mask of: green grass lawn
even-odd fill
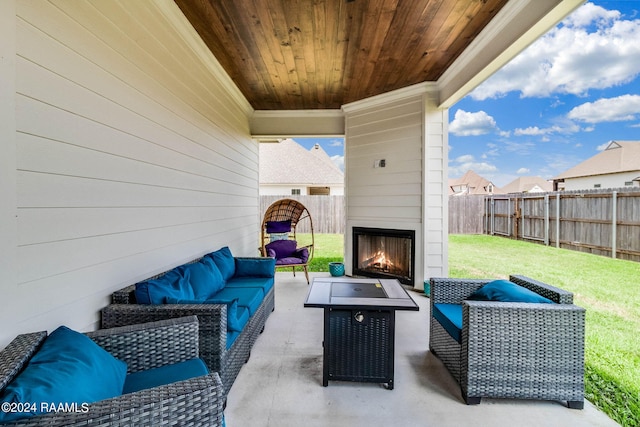
[[[329,262],[342,262],[344,259],[343,253],[344,249],[344,236],[341,234],[314,234],[314,257],[309,265],[309,271],[314,272],[329,272]],[[297,236],[300,245],[308,244],[311,240],[310,234],[299,233]]]
[[[483,235],[449,235],[449,276],[475,278],[506,278],[511,274],[521,274],[574,293],[574,303],[586,309],[586,348],[585,352],[586,370],[586,394],[588,399],[623,426],[640,427],[640,308],[640,263],[620,260],[499,237]],[[343,260],[344,240],[343,235],[327,234],[315,235],[315,254],[310,271],[328,271],[328,262]]]
[[[450,235],[449,240],[449,265],[451,277],[486,278],[506,278],[511,274],[522,274],[574,293],[574,303],[586,309],[586,346],[585,353],[587,398],[623,426],[640,426],[640,327],[640,263],[620,260],[493,236],[479,235]]]

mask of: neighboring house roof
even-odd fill
[[[328,162],[331,165],[337,167],[330,157],[318,143],[317,143],[308,151],[318,159],[322,161]]]
[[[498,192],[498,188],[490,181],[482,177],[470,169],[461,178],[453,179],[449,179],[449,195],[463,195],[486,194],[492,194]]]
[[[344,185],[344,174],[331,160],[324,150],[318,145],[309,151],[290,138],[277,143],[259,143],[260,160],[259,165],[259,184],[294,184],[318,186]]]
[[[500,188],[500,192],[504,194],[510,193],[529,192],[551,192],[553,189],[553,184],[550,182],[538,176],[531,176],[529,177],[519,177],[508,184]]]
[[[609,174],[616,173],[636,171],[640,171],[640,141],[611,141],[607,147],[601,152],[555,177],[554,180]]]

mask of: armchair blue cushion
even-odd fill
[[[66,404],[76,404],[80,410],[82,405],[122,395],[127,371],[127,364],[117,359],[85,335],[61,326],[48,336],[39,350],[31,359],[23,371],[6,388],[0,398],[1,402],[34,403],[34,411],[29,413],[13,413],[0,410],[0,423],[39,414],[42,409],[41,402],[51,405]]]
[[[122,394],[131,393],[177,382],[209,374],[209,371],[202,359],[195,358],[186,361],[132,373],[126,376]]]

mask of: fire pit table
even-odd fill
[[[323,386],[327,386],[329,381],[350,381],[383,383],[391,391],[394,387],[394,358],[395,310],[420,310],[417,305],[396,279],[362,279],[345,277],[341,278],[314,278],[309,290],[304,307],[324,308],[323,374]]]

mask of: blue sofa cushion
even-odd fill
[[[244,258],[240,257],[235,259],[235,274],[233,278],[244,277],[250,277],[273,278],[275,274],[275,260],[272,258]]]
[[[178,268],[169,271],[159,278],[145,281],[135,285],[135,295],[136,301],[140,304],[166,304],[168,298],[191,300],[196,299],[193,290],[190,284],[190,272],[187,270],[183,271]]]
[[[1,402],[26,403],[35,403],[35,412],[27,413],[13,413],[0,410],[0,423],[20,418],[32,416],[40,413],[42,403],[51,404],[77,404],[77,408],[82,408],[82,404],[95,402],[121,395],[127,371],[127,365],[110,354],[85,335],[61,325],[48,336],[41,347],[28,363],[24,370],[6,388],[0,398]]]
[[[528,289],[506,280],[495,280],[484,285],[469,296],[467,300],[490,301],[513,302],[538,303],[545,303],[552,304],[554,302]]]
[[[258,277],[238,277],[236,276],[230,280],[226,283],[225,287],[230,288],[241,288],[248,287],[261,288],[265,296],[274,286],[274,278]]]
[[[216,299],[238,299],[238,305],[242,307],[246,307],[249,311],[250,316],[253,316],[257,311],[264,297],[264,291],[260,288],[251,287],[233,288],[226,287],[216,294]]]
[[[463,321],[462,318],[462,304],[452,304],[436,303],[433,307],[433,316],[443,327],[449,334],[454,339],[459,343],[461,343],[461,333]]]
[[[227,331],[242,331],[248,320],[249,316],[248,312],[246,313],[245,307],[239,307],[239,302],[238,298],[211,298],[203,301],[201,300],[186,300],[182,299],[168,298],[167,301],[168,304],[227,304]]]
[[[198,262],[184,265],[178,268],[189,272],[189,283],[193,290],[195,300],[204,300],[213,295],[225,286],[225,282],[220,271],[211,257],[204,257]]]
[[[123,390],[123,394],[131,393],[139,391],[190,379],[201,376],[207,375],[209,372],[204,362],[198,358],[194,358],[186,361],[138,372],[132,373],[126,376]]]
[[[228,247],[224,247],[207,255],[214,261],[220,272],[225,282],[235,275],[235,261],[233,255]]]

